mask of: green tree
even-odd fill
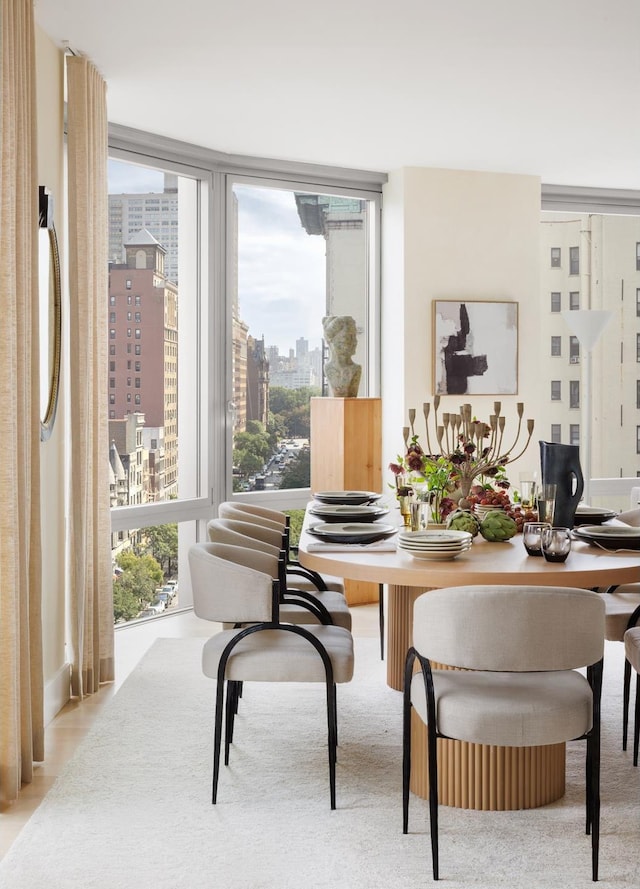
[[[292,462],[287,466],[282,475],[280,489],[303,488],[310,486],[310,453],[308,448],[303,448]]]
[[[156,587],[162,582],[162,569],[156,560],[150,555],[136,556],[128,551],[118,555],[116,562],[123,570],[114,583],[114,620],[132,620],[148,604],[153,601]]]
[[[144,534],[147,554],[152,555],[162,568],[166,578],[171,576],[173,565],[177,564],[178,552],[178,528],[176,523],[156,526],[145,529]]]

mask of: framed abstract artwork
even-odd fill
[[[514,302],[471,300],[433,300],[434,362],[435,395],[515,395],[518,388],[518,304]]]

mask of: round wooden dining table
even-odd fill
[[[640,553],[607,551],[576,540],[565,563],[553,563],[526,554],[520,534],[506,542],[490,543],[478,537],[468,551],[449,561],[422,560],[399,550],[377,550],[375,545],[332,548],[330,543],[322,547],[306,530],[306,519],[299,543],[300,564],[322,573],[388,585],[387,636],[387,683],[392,688],[402,690],[405,657],[412,642],[413,603],[418,596],[431,589],[454,586],[491,584],[512,585],[517,596],[517,587],[527,585],[575,587],[585,589],[598,589],[620,584],[640,582]],[[496,810],[529,808],[549,803],[561,797],[565,789],[565,744],[528,748],[503,748],[438,739],[440,801],[444,804],[467,808]],[[416,762],[412,770],[412,790],[422,796],[429,794],[425,755],[423,763]],[[416,717],[412,724],[413,751],[426,750],[426,729]]]

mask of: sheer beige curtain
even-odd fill
[[[43,760],[43,699],[39,475],[40,421],[39,412],[37,248],[38,218],[35,109],[35,63],[32,0],[1,0],[0,19],[2,102],[0,109],[0,296],[2,301],[0,331],[0,798],[2,804],[16,799],[22,782],[31,782],[34,761]]]
[[[109,487],[107,326],[108,298],[108,222],[106,85],[98,70],[84,57],[69,57],[67,61],[68,125],[70,340],[71,470],[69,554],[70,562],[72,693],[80,697],[98,690],[100,682],[114,679],[114,649]]]

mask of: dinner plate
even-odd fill
[[[415,559],[426,559],[435,562],[449,562],[453,559],[457,558],[461,553],[465,553],[471,547],[467,547],[464,549],[458,550],[455,552],[442,552],[422,550],[416,550],[413,552],[407,554]]]
[[[583,505],[578,505],[574,519],[574,526],[593,525],[598,525],[616,516],[616,512],[611,510]]]
[[[371,503],[379,499],[382,495],[379,493],[364,491],[325,491],[313,493],[313,498],[323,503],[337,505],[358,505]]]
[[[640,550],[640,528],[634,527],[595,525],[586,525],[575,528],[573,532],[578,539],[609,549],[629,549]]]
[[[468,532],[454,529],[430,531],[428,529],[408,532],[402,531],[399,535],[399,540],[411,544],[431,544],[458,543],[462,541],[472,540],[472,535]]]
[[[334,505],[321,503],[313,504],[308,508],[310,513],[321,518],[326,522],[344,522],[348,521],[365,522],[372,522],[388,514],[389,510],[383,507],[375,505],[339,504]]]
[[[442,544],[439,546],[408,546],[400,540],[398,542],[398,549],[402,549],[406,552],[411,553],[456,553],[464,549],[468,549],[472,545],[469,543],[458,543]]]
[[[385,538],[397,532],[397,527],[386,524],[361,523],[357,522],[337,523],[324,522],[311,526],[307,529],[309,533],[320,539],[337,543],[345,543],[362,544],[374,542]]]

